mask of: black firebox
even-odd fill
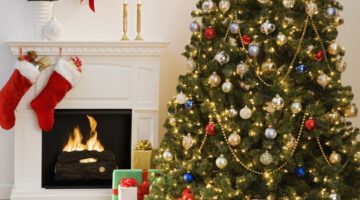
[[[112,171],[117,168],[122,169],[126,169],[130,168],[131,156],[131,125],[132,119],[131,110],[124,109],[120,110],[80,109],[64,109],[55,111],[55,121],[53,130],[47,133],[43,131],[42,142],[42,187],[48,189],[76,189],[99,188],[111,188],[112,178]]]

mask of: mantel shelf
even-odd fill
[[[24,52],[34,50],[40,55],[59,55],[59,54],[61,48],[62,55],[66,56],[77,55],[81,56],[83,55],[106,56],[110,56],[114,55],[121,56],[159,56],[169,44],[168,42],[152,42],[138,41],[134,42],[100,41],[58,41],[54,42],[50,41],[8,41],[7,43],[11,50],[14,55],[20,55],[20,48]]]

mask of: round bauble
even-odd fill
[[[329,199],[332,200],[341,200],[341,199],[340,195],[334,192],[333,192],[329,195]]]
[[[328,75],[323,72],[320,72],[320,73],[317,79],[317,83],[324,88],[326,88],[330,82],[331,80],[331,79]]]
[[[315,130],[316,128],[316,121],[314,119],[310,118],[308,120],[307,119],[305,123],[305,127],[309,132],[310,130],[310,132]]]
[[[236,109],[232,106],[231,107],[228,111],[228,116],[232,118],[236,117],[238,113]]]
[[[342,160],[341,155],[336,152],[332,152],[332,153],[329,158],[330,163],[334,165],[337,164],[339,164],[341,161]]]
[[[194,32],[199,32],[200,30],[200,25],[197,21],[193,21],[190,25],[189,29],[190,29],[191,32],[196,33]]]
[[[330,7],[326,9],[325,12],[325,16],[330,19],[331,19],[335,18],[338,14],[338,13],[337,9],[333,7]]]
[[[170,161],[173,160],[173,155],[168,149],[164,151],[162,157],[163,155],[163,159],[166,161]]]
[[[276,95],[272,100],[271,102],[273,107],[277,110],[281,110],[284,106],[284,104],[285,104],[283,99],[280,95]]]
[[[228,80],[226,80],[222,85],[222,90],[224,93],[228,93],[232,91],[233,87],[233,84]]]
[[[295,0],[283,0],[283,2],[282,2],[284,7],[287,8],[293,8],[296,2]]]
[[[240,144],[241,140],[241,136],[236,132],[233,132],[233,133],[229,135],[228,140],[229,144],[234,147]]]
[[[275,139],[277,135],[277,133],[276,129],[275,129],[271,127],[270,127],[266,129],[265,132],[265,137],[269,139]]]
[[[322,61],[324,59],[325,55],[324,51],[320,50],[314,55],[313,59],[318,62]]]
[[[228,0],[221,0],[219,3],[219,7],[220,11],[224,14],[230,9],[230,1]]]
[[[297,114],[301,112],[302,110],[302,105],[300,101],[297,100],[295,101],[291,104],[290,109],[293,114]]]
[[[273,158],[271,154],[267,151],[261,155],[260,158],[260,162],[264,165],[269,165],[273,162]]]
[[[263,4],[267,4],[271,2],[271,0],[258,0],[259,3]]]
[[[218,52],[215,57],[214,59],[221,65],[223,65],[229,62],[230,59],[228,54],[227,54],[223,51],[219,52]]]
[[[191,110],[194,106],[194,101],[192,100],[187,100],[185,103],[184,107],[186,108],[184,109]]]
[[[312,0],[308,2],[306,6],[306,12],[310,17],[314,17],[313,16],[318,14],[319,11],[318,8],[317,4],[313,2],[315,1]]]
[[[345,71],[347,68],[347,63],[343,61],[337,61],[336,64],[336,69],[340,72],[345,72]]]
[[[341,49],[340,45],[334,41],[330,43],[328,47],[328,50],[329,54],[334,55],[338,55]]]
[[[206,13],[210,12],[214,10],[215,5],[212,0],[205,0],[202,4],[202,11]]]
[[[269,72],[274,72],[276,69],[276,65],[271,59],[267,59],[262,65],[261,68],[262,72],[268,73]]]
[[[344,24],[344,19],[342,17],[338,16],[337,18],[336,16],[333,22],[334,26],[339,26],[343,24]]]
[[[183,147],[187,150],[191,148],[192,147],[194,143],[193,138],[192,139],[190,132],[188,135],[184,136],[182,143]]]
[[[176,97],[176,103],[181,104],[185,104],[185,103],[188,99],[184,93],[182,92],[180,92]]]
[[[210,122],[207,126],[206,124],[205,130],[206,134],[210,136],[214,136],[216,133],[216,127],[214,123],[212,122]]]
[[[250,119],[252,115],[252,113],[251,109],[246,106],[240,110],[240,114],[239,112],[241,118],[244,119]]]
[[[169,123],[171,126],[175,126],[176,124],[176,119],[174,117],[170,117],[169,119]]]
[[[184,174],[183,177],[184,182],[188,184],[193,182],[194,180],[194,179],[193,175],[189,172],[188,172]]]
[[[215,162],[216,166],[220,169],[223,169],[227,166],[228,162],[226,158],[225,159],[224,155],[219,155],[221,156],[217,158]]]
[[[303,177],[307,174],[306,173],[305,167],[301,166],[298,166],[295,171],[297,176],[299,177]]]
[[[215,37],[216,33],[215,29],[211,27],[209,27],[204,30],[204,35],[206,39],[211,40]]]
[[[187,60],[187,68],[191,71],[193,71],[196,67],[196,62],[192,59],[191,58]]]
[[[280,32],[277,36],[276,39],[276,44],[280,46],[282,46],[286,44],[287,42],[287,36]]]
[[[301,63],[300,63],[295,67],[297,68],[295,68],[297,73],[302,74],[306,72],[306,68],[307,69],[305,64]]]
[[[239,75],[240,75],[241,78],[243,78],[245,74],[249,71],[249,65],[245,63],[242,61],[237,65],[236,69],[236,73]]]
[[[267,35],[268,35],[275,31],[276,26],[268,20],[266,20],[261,26],[260,28],[261,32]]]
[[[208,84],[212,87],[216,87],[220,85],[221,81],[221,77],[215,72],[213,72],[213,73],[208,79]]]
[[[344,114],[345,117],[348,118],[354,118],[358,116],[358,109],[356,105],[357,104],[352,104],[346,108]]]
[[[232,34],[238,34],[240,32],[240,28],[238,23],[232,23],[229,25],[229,29]]]
[[[250,44],[249,45],[248,50],[248,54],[253,57],[254,57],[258,56],[260,52],[260,48],[258,44],[252,43]]]

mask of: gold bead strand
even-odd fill
[[[333,166],[332,165],[326,155],[321,144],[319,137],[316,137],[317,143],[319,147],[322,154],[322,155],[329,166]]]

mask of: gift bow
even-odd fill
[[[142,173],[142,183],[143,184],[139,185],[138,190],[138,200],[143,200],[145,195],[148,195],[149,193],[149,189],[150,185],[148,179],[148,172],[145,168]]]
[[[150,150],[152,149],[152,145],[150,141],[148,140],[141,140],[137,142],[136,146],[136,150]]]
[[[136,179],[132,178],[123,178],[120,183],[120,186],[123,187],[137,187],[138,183],[138,181]]]
[[[89,6],[91,10],[95,13],[95,5],[94,0],[89,0]],[[84,0],[80,0],[81,4],[82,4]]]

